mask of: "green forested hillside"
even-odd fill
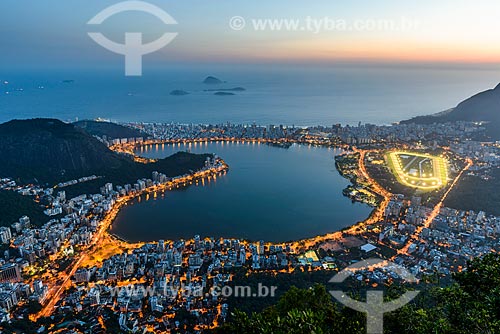
[[[399,309],[384,316],[384,334],[467,334],[500,333],[500,255],[490,254],[481,259],[476,259],[468,264],[467,270],[454,275],[451,283],[440,285],[436,276],[428,283],[419,285],[420,293],[414,301]],[[352,310],[334,302],[324,285],[318,285],[305,289],[292,288],[280,298],[276,304],[256,313],[250,314],[235,310],[229,322],[215,332],[221,334],[299,334],[306,333],[327,334],[366,334],[366,319],[364,314]],[[390,299],[398,298],[403,292],[402,286],[394,285],[387,289],[386,296]],[[241,298],[236,308],[246,303],[246,298]]]
[[[13,223],[19,220],[21,216],[25,215],[29,217],[32,224],[38,226],[42,225],[48,221],[50,218],[43,213],[43,208],[33,201],[32,197],[27,196],[23,196],[13,191],[0,190],[0,226],[9,226]]]

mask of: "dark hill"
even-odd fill
[[[0,166],[0,175],[25,179],[36,179],[43,182],[51,182],[89,175],[97,171],[107,171],[118,170],[130,164],[128,160],[112,152],[102,143],[81,129],[54,119],[34,119],[32,120],[14,120],[0,125],[0,151],[4,161]]]
[[[9,226],[13,223],[19,220],[22,215],[27,215],[30,219],[32,224],[39,227],[51,219],[43,213],[43,208],[36,203],[30,196],[24,196],[13,191],[0,190],[0,226]]]
[[[134,129],[114,123],[102,121],[83,120],[73,123],[73,124],[89,133],[89,134],[94,135],[101,137],[105,136],[110,139],[123,138],[131,138],[146,137],[148,135],[138,130]]]
[[[406,121],[400,122],[403,124],[408,123],[427,124],[447,122],[458,121],[486,121],[490,123],[487,126],[487,134],[494,139],[499,140],[500,136],[500,84],[496,88],[485,91],[475,95],[462,102],[456,107],[448,111],[433,115],[416,117]]]
[[[155,163],[147,164],[136,163],[128,157],[111,151],[101,142],[81,129],[71,124],[67,124],[55,119],[35,119],[31,120],[14,120],[0,125],[0,153],[2,160],[0,167],[0,175],[6,177],[12,177],[25,182],[35,181],[52,184],[59,182],[90,175],[105,176],[97,183],[93,181],[94,191],[98,191],[98,187],[107,182],[112,182],[116,184],[123,184],[135,182],[138,178],[151,177],[151,172],[156,171],[164,173],[168,176],[175,176],[199,169],[204,165],[207,155],[197,155],[186,153],[179,153]]]

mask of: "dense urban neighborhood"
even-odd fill
[[[201,332],[213,329],[225,322],[230,312],[237,306],[228,303],[228,298],[237,293],[254,297],[264,292],[265,297],[280,288],[263,286],[256,291],[246,287],[230,287],[234,274],[244,271],[248,277],[256,273],[286,273],[310,271],[328,271],[334,274],[355,262],[374,257],[386,259],[405,267],[420,280],[427,275],[447,276],[462,270],[471,259],[499,250],[500,218],[486,209],[473,211],[471,207],[447,207],[448,199],[465,178],[493,181],[500,162],[500,143],[484,139],[482,122],[459,122],[426,125],[412,124],[340,126],[303,128],[299,127],[226,124],[215,125],[131,123],[122,125],[145,133],[144,137],[121,138],[97,137],[112,150],[141,163],[151,162],[136,153],[137,148],[183,142],[230,141],[257,142],[287,149],[291,145],[318,145],[344,148],[344,153],[336,157],[334,162],[339,173],[351,182],[343,194],[355,201],[366,203],[374,207],[371,217],[344,230],[308,239],[277,243],[260,240],[227,239],[196,235],[191,240],[163,240],[134,244],[109,234],[108,229],[120,208],[138,195],[152,196],[223,175],[230,167],[217,155],[207,158],[204,168],[188,174],[171,177],[156,171],[132,184],[105,184],[97,194],[86,193],[67,199],[66,190],[76,185],[101,179],[102,175],[85,175],[46,187],[36,184],[21,184],[7,175],[0,180],[0,189],[21,194],[41,205],[48,222],[36,225],[21,211],[18,220],[0,228],[0,239],[3,254],[0,270],[0,320],[5,323],[16,322],[36,323],[38,332],[56,332],[71,325],[75,332]],[[439,161],[446,180],[430,189],[411,187],[410,180],[431,176],[434,161]],[[389,277],[397,281],[397,273],[386,268],[356,273],[355,280],[380,284]],[[410,183],[405,185],[389,166],[387,155],[395,151],[406,162],[400,172]]]

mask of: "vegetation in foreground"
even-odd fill
[[[476,259],[468,263],[467,270],[453,275],[453,282],[442,287],[437,279],[428,284],[414,301],[400,309],[384,316],[384,333],[395,334],[467,334],[500,333],[500,255],[490,254],[481,259]],[[276,304],[266,308],[262,311],[250,314],[235,310],[230,321],[216,331],[220,334],[232,333],[251,334],[312,333],[321,334],[325,333],[360,334],[366,333],[364,315],[344,307],[333,301],[324,285],[317,284],[310,288],[302,289],[293,287],[279,299]],[[387,290],[387,295],[392,299],[402,295],[401,286],[395,286]],[[242,297],[238,305],[246,302]]]

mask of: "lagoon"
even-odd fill
[[[215,142],[211,143],[169,144],[142,147],[137,153],[148,158],[162,158],[179,151],[189,151],[195,153],[215,153],[224,159],[231,167],[227,173],[216,178],[154,196],[144,196],[131,202],[120,211],[111,229],[111,233],[129,241],[149,241],[163,239],[168,240],[192,237],[197,234],[203,237],[218,237],[279,242],[301,239],[342,229],[366,218],[373,209],[364,204],[354,203],[342,195],[342,190],[350,183],[336,171],[334,156],[343,153],[340,149],[295,144],[287,149],[256,143],[238,143]]]

